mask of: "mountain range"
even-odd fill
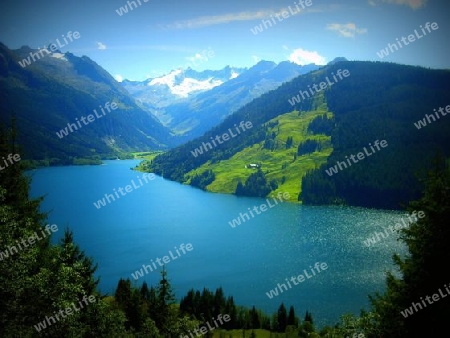
[[[402,208],[402,204],[419,196],[423,187],[421,179],[426,171],[432,168],[434,157],[439,155],[447,159],[450,154],[450,136],[448,122],[442,117],[432,119],[433,109],[449,106],[450,88],[450,70],[435,70],[389,63],[353,61],[339,61],[298,77],[263,95],[241,108],[202,136],[158,156],[143,166],[144,170],[154,172],[167,178],[214,192],[222,192],[253,196],[275,195],[286,191],[305,204],[341,204],[394,209]],[[242,121],[251,123],[254,127],[221,143],[211,143],[219,136],[231,133]],[[350,157],[364,151],[364,147],[370,151],[366,159],[351,163]],[[385,140],[387,148],[373,154],[370,147]],[[428,125],[424,118],[430,119],[433,123]],[[340,79],[336,74],[348,74]],[[330,176],[331,168],[336,169]]]
[[[4,113],[0,116],[0,122],[7,124],[14,113],[19,127],[19,143],[24,145],[24,158],[40,161],[44,164],[70,164],[79,159],[121,158],[134,151],[164,150],[181,144],[203,133],[220,122],[231,113],[266,91],[273,89],[301,73],[318,67],[314,65],[302,67],[289,63],[261,62],[250,69],[227,67],[221,70],[209,70],[198,72],[189,68],[185,70],[175,70],[164,76],[140,82],[125,80],[120,84],[104,69],[86,56],[78,57],[68,52],[64,53],[58,50],[44,52],[24,46],[13,51],[0,43],[0,83],[2,87],[0,107]],[[98,112],[106,103],[118,105],[118,109],[86,126],[79,121]],[[61,138],[61,133],[68,135]]]
[[[422,185],[417,175],[431,166],[433,156],[440,155],[446,157],[450,155],[448,125],[443,117],[428,127],[429,121],[433,108],[445,107],[450,93],[450,72],[381,62],[348,61],[344,58],[337,58],[325,66],[310,65],[300,66],[290,62],[261,61],[249,69],[226,67],[217,71],[174,70],[163,76],[142,81],[116,81],[107,71],[87,57],[56,51],[36,57],[38,51],[25,46],[13,51],[0,43],[1,123],[8,124],[13,115],[18,127],[18,141],[23,147],[22,158],[39,161],[40,165],[80,164],[80,159],[97,162],[101,159],[128,157],[131,152],[161,150],[166,152],[141,165],[142,170],[151,171],[170,179],[211,191],[253,196],[267,196],[288,191],[293,198],[307,204],[344,204],[397,209],[403,202],[419,197]],[[348,157],[385,140],[389,147],[361,162],[349,162]],[[243,123],[249,126],[238,135],[233,135]],[[27,65],[22,61],[32,55],[36,56]],[[117,107],[106,114],[102,109],[108,107]],[[89,124],[80,123],[90,116]],[[101,110],[104,116],[97,115]]]
[[[175,133],[182,136],[181,140],[185,142],[203,134],[211,128],[221,122],[228,116],[254,99],[265,93],[278,87],[283,83],[289,81],[298,76],[320,68],[314,64],[302,66],[286,61],[278,64],[268,61],[261,61],[249,69],[233,68],[228,66],[221,70],[197,72],[189,68],[185,71],[179,69],[161,77],[139,82],[122,81],[123,86],[139,101],[143,103],[161,122]]]
[[[159,149],[166,149],[172,138],[170,131],[161,124],[155,117],[139,106],[127,91],[106,71],[86,56],[78,57],[70,53],[55,52],[37,59],[29,65],[22,67],[18,62],[38,51],[25,47],[15,50],[10,50],[4,45],[0,43],[0,83],[2,90],[0,94],[1,122],[8,123],[12,113],[16,117],[19,133],[19,143],[24,146],[24,158],[48,161],[53,164],[67,164],[78,158],[114,158],[136,149],[146,150]],[[56,133],[72,124],[76,125],[76,120],[94,113],[95,109],[100,110],[107,102],[117,104],[119,108],[107,116],[81,128],[60,139]]]

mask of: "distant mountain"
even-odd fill
[[[328,65],[332,65],[338,62],[349,61],[344,57],[336,57],[336,58],[329,62]]]
[[[380,62],[355,62],[341,61],[298,77],[255,99],[229,116],[221,123],[198,138],[158,156],[143,167],[150,171],[162,175],[166,178],[200,187],[209,191],[235,193],[240,186],[240,191],[258,191],[253,185],[255,180],[264,183],[263,189],[273,190],[270,194],[287,191],[305,204],[343,204],[379,208],[398,209],[407,201],[417,199],[423,188],[420,178],[429,169],[433,168],[433,158],[438,153],[446,159],[450,158],[450,125],[443,115],[433,111],[449,105],[450,89],[450,70],[437,70]],[[314,93],[312,89],[316,84],[333,82],[339,71],[347,70],[349,75]],[[306,91],[313,94],[291,105],[292,98]],[[256,171],[248,164],[257,164],[264,173],[256,180],[252,175]],[[252,128],[237,132],[240,122],[251,122]],[[370,149],[384,140],[386,147],[374,152]],[[351,154],[358,155],[357,162],[350,162]]]
[[[243,68],[234,68],[228,66],[221,70],[207,70],[199,72],[189,68],[185,70],[179,69],[174,70],[163,76],[148,79],[144,81],[132,81],[126,80],[122,81],[122,86],[140,102],[148,108],[155,111],[156,116],[158,109],[164,108],[174,103],[181,102],[198,94],[207,91],[224,83],[238,76],[247,69]]]
[[[302,74],[318,69],[320,67],[313,64],[302,66],[289,62],[282,62],[278,64],[268,61],[260,61],[259,63],[247,70],[237,69],[227,67],[220,71],[206,71],[199,74],[189,69],[184,73],[185,77],[181,77],[181,73],[172,72],[166,77],[151,80],[148,84],[149,89],[139,92],[135,89],[144,87],[144,84],[131,86],[126,81],[123,85],[132,95],[141,101],[145,95],[150,95],[156,102],[146,101],[148,107],[164,124],[183,137],[178,140],[184,142],[201,135],[218,124],[235,111],[259,96]],[[162,90],[171,90],[173,95],[174,88],[178,88],[178,93],[184,88],[180,84],[197,83],[202,81],[206,90],[194,92],[186,98],[178,95],[178,99],[169,104],[170,100],[166,99]],[[150,87],[149,83],[158,83],[162,91],[159,91],[154,85]],[[221,85],[213,86],[214,81],[223,81]],[[211,88],[206,89],[209,84]],[[227,81],[223,80],[228,77]]]
[[[172,137],[170,131],[161,124],[153,115],[142,109],[122,86],[106,71],[86,56],[78,57],[70,53],[63,53],[56,51],[50,54],[42,53],[27,65],[22,62],[38,51],[25,46],[17,50],[11,50],[0,43],[0,83],[1,87],[0,98],[1,122],[8,122],[12,112],[16,114],[19,133],[19,141],[27,151],[26,157],[41,160],[54,158],[53,162],[70,163],[75,157],[113,157],[132,150],[142,150],[163,149],[170,145]],[[117,104],[118,108],[101,117],[101,110],[107,104]],[[56,133],[68,127],[68,123],[75,125],[67,136],[60,138]],[[81,123],[81,118],[95,115],[94,108],[100,115],[94,121]],[[77,129],[77,118],[81,125]]]

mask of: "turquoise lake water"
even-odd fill
[[[268,202],[263,199],[209,193],[155,176],[154,180],[143,181],[143,174],[131,170],[139,161],[129,160],[124,161],[106,161],[102,166],[79,166],[46,168],[32,171],[32,196],[46,196],[41,210],[50,212],[48,222],[57,224],[60,230],[55,235],[55,241],[62,237],[64,228],[69,227],[73,230],[75,240],[98,265],[97,276],[101,277],[100,288],[103,293],[113,293],[120,277],[134,280],[131,274],[154,261],[157,269],[134,282],[139,285],[145,280],[150,284],[156,284],[160,277],[160,268],[156,261],[157,257],[169,256],[166,268],[178,300],[190,289],[216,288],[222,286],[226,295],[234,295],[235,304],[258,307],[271,315],[283,301],[286,306],[294,305],[297,314],[302,318],[306,310],[310,311],[319,327],[325,324],[334,325],[342,314],[350,312],[358,314],[361,308],[368,308],[368,294],[384,290],[386,270],[394,269],[391,258],[394,252],[404,252],[404,247],[393,233],[369,248],[362,242],[375,231],[380,232],[399,221],[404,212],[347,207],[313,207],[281,202],[232,229],[228,223],[249,209]],[[328,268],[299,284],[271,299],[265,294],[290,278],[302,274],[305,269],[310,276],[310,267],[317,262],[327,264]],[[113,194],[115,200],[98,209],[93,205],[106,194]],[[175,247],[192,244],[192,250],[176,253]],[[175,258],[170,258],[169,250]]]

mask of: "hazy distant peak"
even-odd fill
[[[338,62],[348,61],[349,60],[344,57],[336,57],[336,58],[329,62],[328,65],[332,65]]]

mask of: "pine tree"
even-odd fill
[[[219,314],[222,314],[225,308],[225,299],[223,290],[220,286],[218,289],[217,287],[214,297],[213,315],[216,319]]]
[[[450,220],[450,168],[442,163],[442,159],[437,158],[434,170],[430,172],[424,183],[425,187],[423,197],[419,200],[410,203],[408,209],[409,213],[422,211],[425,215],[407,228],[400,230],[400,239],[406,243],[409,254],[404,258],[394,254],[394,262],[399,267],[402,277],[398,278],[391,273],[387,273],[387,290],[383,295],[377,294],[371,297],[372,307],[375,314],[375,323],[373,333],[391,337],[422,336],[435,337],[448,327],[446,322],[450,314],[450,302],[446,299],[440,299],[426,306],[421,309],[417,306],[416,312],[406,318],[400,313],[414,303],[421,303],[421,296],[425,300],[426,296],[431,296],[439,293],[439,289],[445,293],[444,285],[449,283],[447,268],[442,265],[450,259],[448,247],[450,240],[450,229],[448,225]]]
[[[48,316],[52,316],[78,302],[84,296],[94,296],[95,302],[46,328],[43,334],[50,337],[71,336],[84,336],[88,331],[100,336],[111,336],[111,328],[116,328],[117,333],[121,333],[119,326],[123,324],[123,316],[103,302],[96,291],[98,281],[94,278],[95,266],[90,258],[86,257],[74,242],[71,231],[67,231],[59,245],[50,245],[53,226],[44,227],[46,215],[39,211],[42,198],[34,199],[29,198],[30,179],[24,175],[22,162],[17,162],[0,171],[0,225],[2,229],[0,233],[0,250],[2,254],[0,261],[0,336],[8,337],[19,336],[28,337],[37,335],[35,326]],[[16,154],[20,152],[16,140],[17,134],[14,118],[10,132],[0,125],[0,155]]]
[[[287,325],[292,325],[296,327],[298,324],[295,314],[295,311],[293,306],[290,306],[288,318],[287,323]]]
[[[225,307],[225,313],[230,315],[230,320],[223,325],[223,329],[229,330],[238,328],[237,325],[237,312],[236,307],[234,303],[234,298],[230,295],[227,299]]]
[[[285,307],[283,303],[282,303],[279,308],[277,313],[278,325],[278,331],[281,332],[285,332],[287,324],[287,312]]]
[[[250,311],[250,320],[251,328],[253,329],[257,329],[261,327],[261,325],[259,315],[254,305]]]
[[[173,330],[176,320],[176,314],[174,310],[173,305],[175,302],[175,298],[173,290],[171,285],[167,277],[167,273],[164,266],[161,272],[161,279],[156,290],[157,296],[157,300],[155,311],[155,322],[160,332],[164,336],[168,336],[174,334]]]

